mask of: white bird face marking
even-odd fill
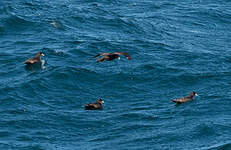
[[[120,57],[118,57],[118,60],[120,60]]]

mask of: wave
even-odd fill
[[[224,150],[228,149],[226,150],[231,149],[231,142],[221,142],[217,144],[212,145],[214,146],[209,146],[198,148],[198,150],[200,149],[203,150]]]
[[[23,32],[23,31],[32,29],[33,26],[34,28],[35,22],[27,20],[22,17],[19,16],[15,14],[11,14],[11,15],[4,19],[3,20],[2,25],[3,23],[3,30],[6,32]]]
[[[184,16],[190,18],[192,18],[198,20],[198,15],[200,19],[199,21],[203,21],[205,23],[209,21],[207,20],[209,20],[213,21],[209,23],[213,23],[214,27],[218,22],[223,23],[230,23],[230,20],[229,19],[231,14],[227,12],[224,10],[220,10],[220,9],[213,6],[209,6],[209,4],[207,8],[200,8],[196,10],[186,11]],[[203,26],[205,25],[204,23]],[[207,24],[208,26],[208,23]]]

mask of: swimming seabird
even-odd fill
[[[28,64],[27,65],[31,64],[40,63],[41,61],[41,56],[45,56],[43,52],[38,52],[35,57],[33,57],[25,61],[24,64]]]
[[[177,99],[172,100],[172,102],[174,102],[178,104],[184,103],[190,101],[192,101],[194,97],[194,96],[198,96],[198,94],[196,92],[192,91],[189,96],[184,97]]]
[[[104,102],[101,98],[99,99],[94,103],[90,103],[85,105],[85,110],[91,110],[102,109],[103,108],[103,104]]]
[[[125,52],[115,52],[113,53],[101,53],[95,56],[94,57],[94,58],[99,56],[103,56],[101,58],[97,59],[97,62],[108,61],[109,61],[113,60],[117,58],[120,59],[120,55],[121,55],[125,56],[129,61],[131,58],[129,54]]]

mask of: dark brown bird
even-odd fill
[[[103,108],[103,104],[104,102],[101,98],[99,99],[94,103],[90,103],[85,105],[85,110],[93,110],[102,109]]]
[[[94,57],[94,58],[99,56],[103,56],[101,58],[97,59],[97,62],[108,61],[109,61],[113,60],[117,58],[120,59],[120,55],[121,55],[125,56],[129,61],[131,58],[129,54],[125,52],[116,52],[114,53],[101,53],[95,56]]]
[[[178,104],[179,104],[191,101],[193,100],[194,96],[198,96],[198,94],[196,92],[192,91],[189,96],[187,96],[182,98],[171,100],[174,102]]]
[[[31,64],[40,63],[41,61],[41,56],[45,56],[44,53],[40,52],[38,52],[35,57],[33,57],[25,61],[24,64],[28,64],[27,65]]]

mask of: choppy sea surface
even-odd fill
[[[231,150],[231,4],[231,0],[154,0],[60,0],[0,0],[0,7],[0,149],[5,150],[11,149],[24,150],[72,150],[87,149],[91,150],[114,149],[127,150],[134,149],[179,150],[184,149],[193,150]],[[132,60],[127,60],[124,56],[119,60],[97,63],[95,59],[88,59],[101,52],[119,52],[124,51],[131,55]],[[45,66],[28,68],[22,63],[27,59],[34,56],[38,51],[45,52]],[[194,101],[180,105],[176,105],[170,100],[188,95],[192,91],[196,91],[200,96],[195,98]],[[94,111],[84,110],[84,105],[95,101],[101,97],[105,102],[103,110]]]

